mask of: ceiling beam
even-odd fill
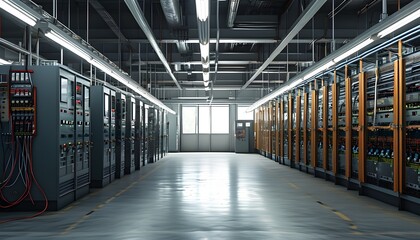
[[[133,16],[136,21],[145,34],[150,43],[161,61],[165,67],[168,73],[171,77],[178,88],[182,90],[182,88],[173,74],[171,68],[162,52],[157,43],[153,33],[141,9],[137,0],[125,0],[126,4]]]
[[[280,42],[280,40],[273,39],[269,38],[221,38],[219,42],[221,44],[239,43],[250,44],[275,44]],[[295,44],[310,44],[314,42],[321,43],[328,43],[332,41],[332,39],[328,38],[313,39],[307,38],[302,38],[300,39],[293,39],[288,43]],[[104,39],[99,38],[95,39],[90,39],[90,43],[98,43],[115,44],[119,43],[119,39]],[[164,43],[175,44],[180,41],[177,39],[163,39],[159,40],[155,40],[159,43]],[[130,43],[142,44],[149,43],[148,39],[130,39]],[[198,44],[200,40],[196,39],[189,39],[184,41],[188,44]],[[339,43],[340,42],[344,42],[349,41],[349,39],[343,38],[336,38],[335,41]],[[210,44],[215,44],[217,39],[210,39]]]
[[[288,33],[278,46],[272,53],[269,57],[248,81],[243,85],[242,89],[244,89],[255,80],[258,75],[261,74],[264,69],[268,67],[269,64],[273,62],[273,61],[284,49],[290,42],[299,32],[313,17],[324,4],[328,0],[313,0],[309,5],[299,17],[292,26],[291,30]]]

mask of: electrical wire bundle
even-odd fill
[[[32,195],[37,190],[42,196],[45,203],[44,208],[40,211],[32,215],[8,219],[4,220],[0,220],[0,224],[12,221],[31,218],[38,216],[45,212],[48,207],[48,199],[44,191],[38,182],[35,176],[33,166],[33,140],[35,133],[35,112],[33,117],[34,121],[31,121],[24,117],[16,117],[19,113],[15,114],[10,111],[12,108],[9,104],[9,123],[8,128],[1,126],[2,130],[1,141],[1,146],[3,154],[3,170],[0,181],[0,209],[10,209],[24,202],[30,202],[34,206],[36,205]],[[31,91],[35,94],[34,98],[36,98],[36,88],[31,87]],[[29,73],[29,80],[32,87],[32,82]],[[36,100],[35,101],[34,106],[36,106]]]

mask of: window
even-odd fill
[[[228,134],[229,132],[229,106],[212,106],[211,128],[211,133],[223,134]]]
[[[183,106],[182,111],[182,129],[184,134],[193,134],[197,133],[196,128],[196,121],[197,111],[197,107],[185,106]]]
[[[210,107],[208,106],[199,106],[199,133],[202,134],[209,134],[210,132]]]
[[[249,112],[246,112],[247,106],[238,106],[237,113],[237,120],[252,120],[254,119],[254,115],[253,111]]]

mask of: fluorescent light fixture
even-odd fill
[[[203,84],[204,82],[204,87],[208,87],[209,85],[209,81],[204,81]]]
[[[12,1],[8,0],[0,0],[0,7],[9,13],[27,24],[33,27],[36,24],[37,20],[34,16],[30,14],[18,5]]]
[[[206,62],[202,64],[203,69],[209,69],[210,65],[209,61]]]
[[[11,63],[13,62],[5,60],[0,58],[0,65],[12,64]]]
[[[310,74],[305,75],[303,79],[306,80],[316,75],[321,72],[326,70],[335,64],[333,61],[331,61],[326,64],[322,66],[321,66],[318,68],[309,73]]]
[[[193,97],[181,96],[176,99],[189,100],[206,100],[209,98],[204,96],[202,97]]]
[[[208,86],[204,88],[205,91],[209,91],[210,89]]]
[[[99,61],[95,59],[94,58],[91,62],[91,64],[97,68],[98,68],[104,72],[105,73],[109,75],[112,75],[112,70],[110,68]]]
[[[382,38],[387,35],[404,26],[420,17],[420,9],[418,9],[418,10],[401,19],[395,23],[378,33],[378,37],[381,38]]]
[[[205,44],[201,44],[200,42],[200,47],[201,59],[202,63],[210,62],[209,61],[209,43]]]
[[[64,37],[53,31],[50,31],[46,33],[45,36],[49,38],[53,41],[57,43],[68,50],[74,53],[83,59],[90,63],[92,61],[92,57],[86,52],[81,49],[74,43]]]
[[[210,78],[210,76],[209,72],[203,71],[203,80],[204,82],[208,82]]]
[[[304,79],[299,79],[295,81],[294,81],[287,86],[287,90],[286,91],[290,90],[302,83]],[[276,94],[275,98],[276,97],[280,95],[281,94]]]
[[[207,20],[209,16],[209,0],[196,0],[196,11],[198,19],[203,22]]]
[[[371,38],[369,38],[363,41],[359,44],[346,52],[342,54],[338,57],[333,60],[336,64],[337,63],[353,54],[358,51],[375,41]]]

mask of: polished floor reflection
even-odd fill
[[[0,225],[0,239],[6,239],[183,239],[354,239],[420,239],[420,217],[406,212],[400,212],[393,207],[363,196],[331,183],[280,165],[261,156],[229,153],[180,153],[171,154],[157,163],[144,167],[141,171],[117,181],[104,189],[96,190],[80,201],[59,212],[50,212],[35,219],[8,223]],[[17,214],[1,212],[1,220]]]

